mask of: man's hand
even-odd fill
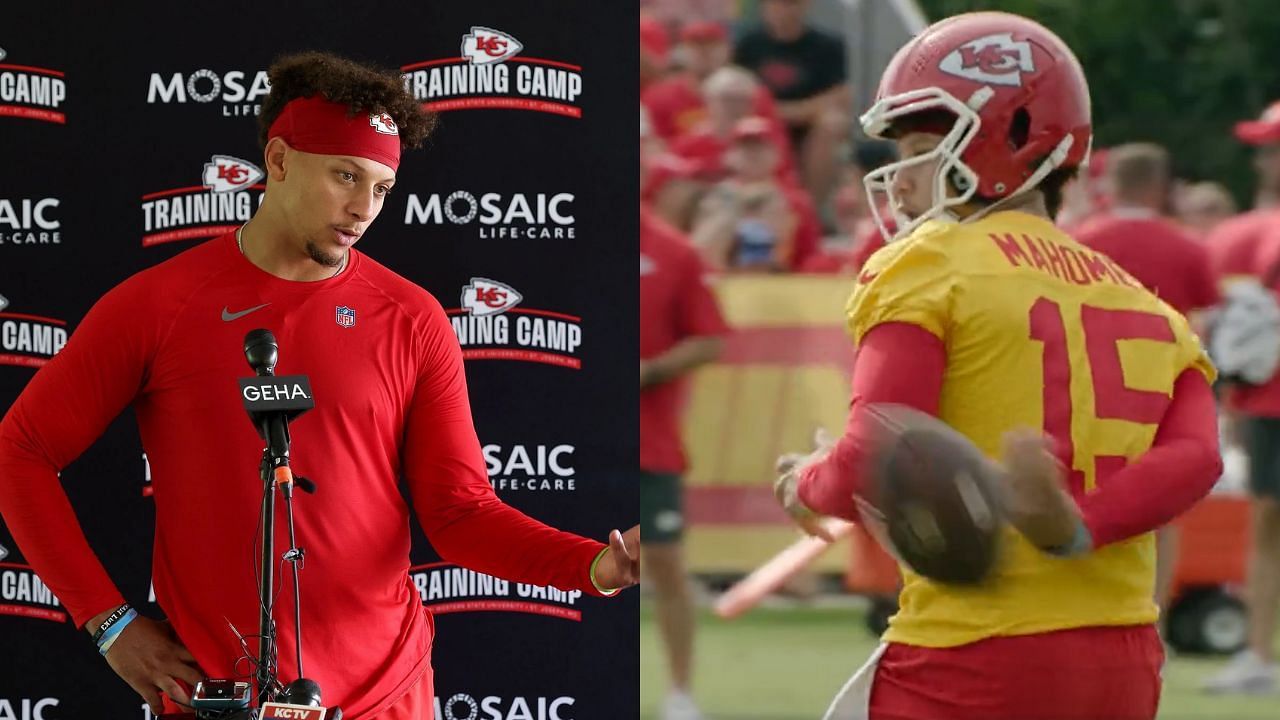
[[[798,495],[798,486],[801,473],[804,468],[825,458],[834,445],[834,441],[824,429],[820,428],[816,431],[814,440],[816,449],[807,455],[797,454],[786,454],[777,459],[776,470],[780,474],[774,484],[774,494],[779,503],[795,523],[806,533],[830,542],[835,540],[827,527],[826,518],[812,511],[802,503]]]
[[[609,538],[609,547],[596,565],[594,579],[599,586],[606,589],[623,589],[638,583],[640,574],[640,526],[636,525],[624,533],[616,529],[611,532]]]
[[[1080,521],[1078,508],[1066,489],[1064,483],[1064,469],[1056,457],[1050,452],[1047,439],[1039,432],[1028,430],[1018,430],[1006,434],[1004,438],[1004,503],[1009,522],[1034,545],[1042,549],[1068,547],[1074,540]]]
[[[139,615],[123,629],[105,656],[110,667],[148,703],[154,716],[163,712],[160,690],[176,702],[190,704],[189,692],[178,681],[186,682],[191,687],[204,678],[204,673],[196,666],[194,656],[181,644],[168,621],[155,621]],[[92,622],[85,627],[97,629]]]

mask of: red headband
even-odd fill
[[[398,168],[401,145],[397,127],[390,115],[362,113],[348,118],[348,105],[331,102],[318,95],[313,97],[297,98],[288,102],[269,129],[268,138],[281,137],[292,147],[303,152],[331,155],[348,155],[366,158],[387,165],[394,171]]]

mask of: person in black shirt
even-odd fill
[[[810,0],[761,0],[762,25],[744,34],[736,44],[734,62],[754,72],[777,98],[780,114],[788,126],[794,146],[801,159],[801,171],[806,186],[817,203],[823,203],[831,189],[837,168],[840,145],[847,139],[851,120],[849,112],[850,99],[844,41],[841,37],[812,28],[804,22]]]

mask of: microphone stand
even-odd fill
[[[304,376],[275,376],[279,347],[270,330],[258,329],[246,334],[244,346],[245,357],[257,377],[240,381],[245,407],[265,444],[260,467],[260,478],[264,488],[262,504],[262,539],[259,596],[260,610],[258,663],[255,676],[259,706],[276,700],[314,707],[321,706],[321,690],[316,682],[305,677],[303,667],[299,570],[305,558],[305,550],[297,545],[292,501],[294,484],[299,484],[305,492],[313,493],[316,485],[302,476],[294,476],[290,467],[290,442],[289,421],[300,413],[314,407],[309,380]],[[284,497],[289,545],[281,560],[291,563],[294,595],[295,639],[298,678],[287,686],[281,686],[278,679],[276,658],[278,647],[273,617],[275,588],[275,491],[278,486]],[[341,709],[331,708],[334,720],[341,717]],[[263,386],[264,381],[284,384]]]
[[[260,598],[259,655],[256,678],[259,705],[272,700],[273,666],[272,658],[275,651],[275,634],[272,613],[274,578],[274,531],[275,495],[271,470],[272,464],[269,450],[264,448],[260,471],[260,477],[264,485],[261,534],[263,539],[259,586]]]
[[[257,678],[259,704],[272,700],[274,660],[276,642],[272,612],[274,603],[275,511],[275,490],[278,485],[283,495],[288,533],[289,546],[281,558],[291,564],[294,594],[295,642],[298,678],[305,677],[303,666],[299,573],[299,563],[305,559],[305,550],[297,546],[293,507],[293,489],[296,482],[309,492],[314,492],[314,484],[305,478],[294,476],[289,465],[289,421],[279,414],[261,419],[265,434],[269,425],[276,424],[275,433],[284,440],[283,451],[274,450],[269,444],[264,450],[259,474],[264,485],[262,534],[263,538],[260,598],[261,605],[260,632],[261,637]]]

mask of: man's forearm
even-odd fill
[[[595,595],[603,595],[591,576],[592,565],[606,545],[596,541],[550,527],[505,504],[493,494],[445,508],[425,508],[432,500],[415,501],[418,516],[432,545],[444,560],[480,572],[513,581],[539,585],[549,585],[563,590],[576,589]]]
[[[720,354],[723,344],[722,338],[715,336],[702,336],[686,338],[661,355],[646,361],[645,380],[642,386],[649,386],[671,381],[686,374],[699,366],[712,361]]]

